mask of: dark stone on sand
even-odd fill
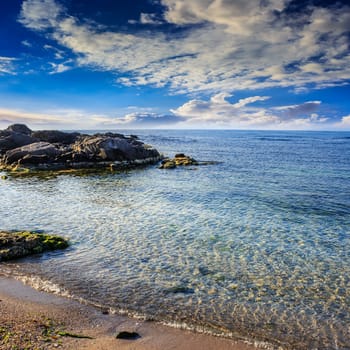
[[[0,262],[3,261],[24,257],[30,255],[58,249],[63,249],[68,247],[68,241],[63,238],[58,236],[26,231],[13,232],[9,231],[0,231]]]
[[[141,336],[136,332],[120,331],[122,332],[118,332],[116,336],[116,339],[120,339],[133,340],[139,339]]]

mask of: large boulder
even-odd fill
[[[144,144],[132,138],[111,137],[106,135],[100,135],[98,136],[95,135],[91,136],[87,136],[79,140],[72,145],[73,155],[74,159],[89,161],[93,160],[98,161],[132,161],[138,159],[142,159],[154,157],[159,157],[159,153],[155,149]]]
[[[29,135],[10,131],[5,130],[0,132],[0,154],[4,153],[9,150],[30,144],[36,141],[34,138]]]
[[[46,142],[36,142],[31,144],[11,150],[6,152],[4,159],[4,163],[8,165],[15,163],[22,164],[39,164],[47,162],[53,162],[60,152],[54,145]]]
[[[26,145],[32,143],[36,141],[31,135],[32,131],[26,125],[22,124],[13,124],[4,130],[0,131],[0,154],[12,149]]]
[[[200,162],[199,162],[193,158],[182,153],[177,153],[173,159],[167,158],[164,159],[159,167],[161,169],[173,169],[179,166],[201,165],[200,164]]]
[[[15,132],[21,134],[27,135],[31,135],[32,131],[30,128],[29,128],[24,124],[12,124],[6,129],[4,130],[6,131]]]
[[[0,231],[0,262],[3,261],[22,257],[33,254],[41,253],[45,251],[57,249],[63,249],[68,247],[68,241],[58,236],[55,236],[44,234],[26,231],[22,232],[18,232]]]

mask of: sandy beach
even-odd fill
[[[149,322],[116,315],[104,314],[99,310],[72,300],[42,292],[37,291],[15,280],[1,277],[0,282],[0,348],[4,350],[21,349],[93,349],[97,350],[122,349],[144,350],[171,349],[212,350],[216,349],[225,350],[252,350],[257,348],[241,341],[235,341],[173,328],[161,325],[154,322]],[[116,334],[122,331],[136,332],[141,336],[135,340],[116,339]],[[72,336],[90,337],[88,338],[76,338]]]

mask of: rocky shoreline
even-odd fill
[[[108,168],[112,170],[116,170],[157,163],[162,159],[162,155],[153,147],[142,142],[134,135],[127,136],[117,133],[99,133],[92,135],[83,134],[75,132],[70,133],[54,130],[33,131],[23,124],[13,124],[4,130],[0,130],[0,170],[21,171],[29,169],[32,170],[56,170],[79,169],[89,169],[94,168],[99,169]]]

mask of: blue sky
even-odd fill
[[[2,0],[0,6],[0,128],[15,122],[25,123],[34,129],[52,128],[69,129],[176,128],[350,130],[350,8],[348,1],[294,0],[147,0],[116,1],[106,0]]]

